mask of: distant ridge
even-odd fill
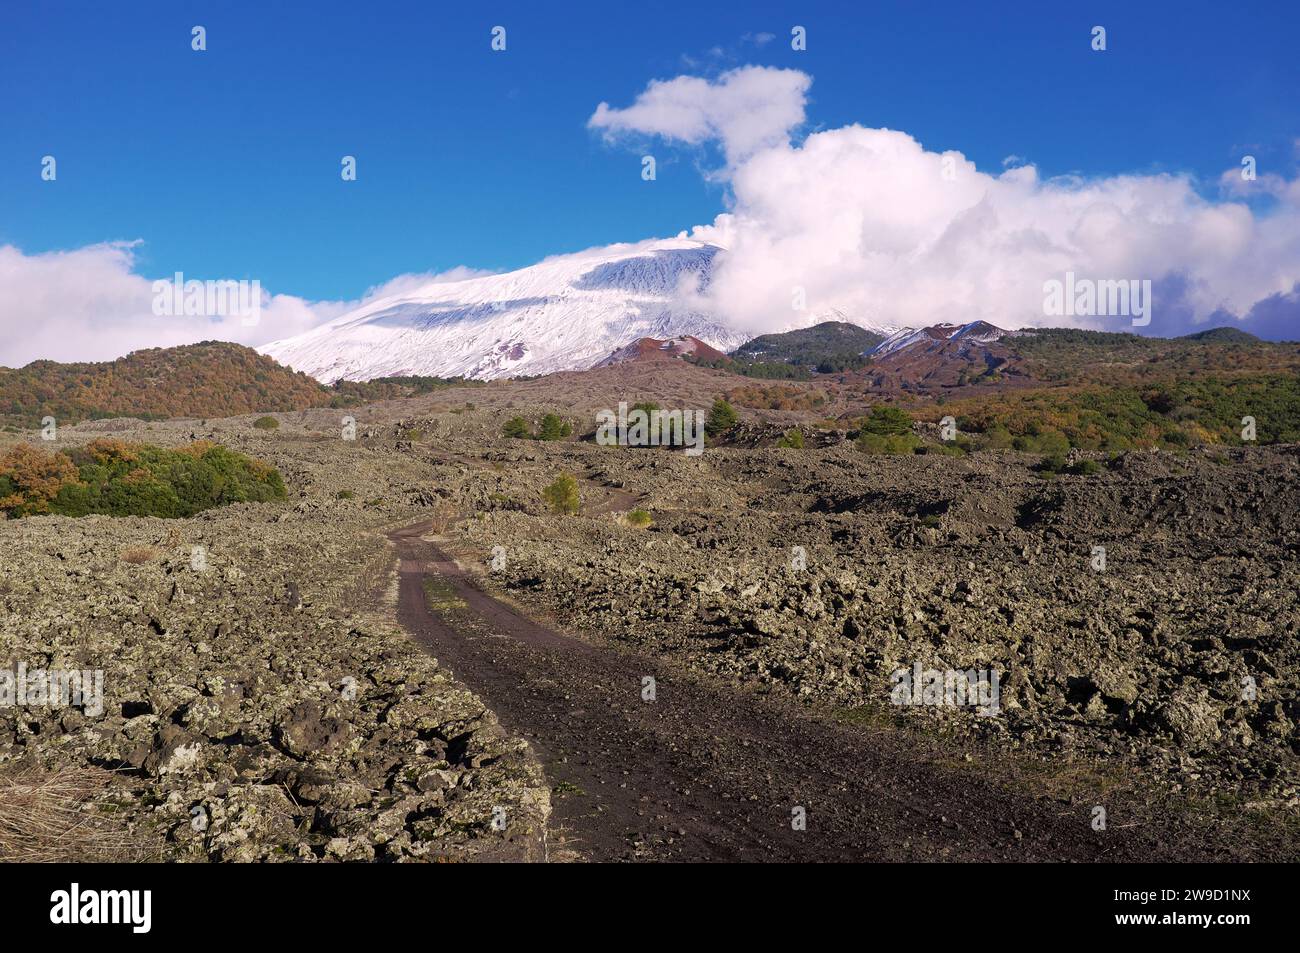
[[[329,404],[332,393],[306,375],[289,369],[250,348],[227,342],[210,341],[178,347],[143,349],[109,362],[60,363],[46,360],[36,361],[18,369],[0,368],[0,415],[31,425],[50,415],[61,425],[85,419],[124,416],[152,419],[168,417],[220,417],[259,412],[288,411]]]
[[[1019,336],[1020,332],[1006,330],[981,320],[959,325],[945,323],[918,329],[902,329],[863,354],[870,362],[865,372],[882,384],[893,382],[899,385],[961,386],[979,379],[1019,374],[1020,356],[1007,340]]]
[[[1220,343],[1253,343],[1263,340],[1254,335],[1238,328],[1222,326],[1182,336],[1186,340]]]
[[[648,337],[641,338],[615,351],[594,366],[601,367],[636,361],[661,360],[688,358],[699,361],[710,362],[723,359],[725,355],[694,336],[685,335],[665,340]]]
[[[737,348],[731,356],[737,360],[774,361],[813,366],[828,361],[835,361],[849,355],[857,355],[877,345],[885,339],[885,334],[843,321],[826,321],[811,327],[779,333],[766,334],[756,337]]]

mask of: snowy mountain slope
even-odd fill
[[[989,344],[1018,333],[1001,329],[980,319],[963,325],[939,324],[918,329],[903,328],[890,335],[878,345],[864,352],[864,356],[879,358],[920,345],[930,351],[941,349],[963,355],[972,346]],[[944,346],[950,343],[957,344],[953,349]]]
[[[259,347],[260,352],[327,383],[343,378],[356,380],[405,375],[462,376],[483,379],[589,368],[623,346],[646,337],[665,339],[691,335],[724,352],[742,344],[749,336],[727,329],[708,315],[676,306],[679,287],[706,288],[717,247],[683,238],[619,245],[549,259],[510,273],[428,285],[408,293],[371,302],[309,332]]]

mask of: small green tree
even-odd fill
[[[714,402],[705,424],[706,435],[713,436],[729,431],[736,425],[738,418],[736,412],[730,403],[722,397],[717,397]]]
[[[874,408],[870,416],[861,420],[858,434],[855,441],[859,449],[869,453],[908,454],[917,451],[920,441],[912,432],[912,421],[910,416],[899,408],[881,405]]]
[[[800,449],[804,449],[804,438],[802,432],[797,428],[792,428],[783,435],[778,441],[776,445],[778,447]]]
[[[553,441],[562,439],[568,436],[572,431],[571,425],[556,415],[548,413],[543,417],[538,435],[538,439],[545,441]]]
[[[277,429],[280,425],[279,420],[271,416],[263,416],[254,421],[253,426],[258,429],[269,430]]]
[[[516,416],[507,421],[503,426],[502,431],[503,436],[510,438],[524,439],[529,438],[531,434],[527,421],[523,417]]]
[[[554,512],[564,514],[572,514],[578,511],[580,503],[580,499],[577,481],[575,477],[569,474],[562,474],[543,490],[543,496]]]
[[[899,435],[906,435],[912,433],[912,419],[906,412],[898,408],[889,406],[876,406],[869,417],[863,422],[862,431],[882,436]]]

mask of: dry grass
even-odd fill
[[[123,562],[134,564],[143,564],[149,562],[158,557],[159,553],[158,550],[152,547],[134,547],[122,551],[119,558]]]
[[[25,769],[17,772],[0,775],[0,862],[126,861],[147,859],[147,849],[116,823],[112,814],[105,811],[112,805],[102,800],[113,778],[107,771],[64,769],[49,772]]]

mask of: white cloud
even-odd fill
[[[790,139],[803,124],[811,77],[794,70],[745,67],[711,80],[686,76],[654,82],[624,110],[601,103],[589,123],[612,138],[638,134],[691,145],[718,143],[728,160],[720,175],[731,187],[730,210],[691,234],[724,247],[704,296],[684,302],[752,333],[803,325],[833,309],[864,323],[915,325],[981,319],[1012,327],[1068,322],[1043,315],[1043,283],[1072,270],[1078,277],[1151,279],[1156,286],[1150,333],[1176,335],[1225,312],[1257,320],[1275,336],[1300,337],[1300,181],[1272,170],[1247,184],[1230,168],[1218,182],[1223,201],[1204,198],[1189,177],[1173,175],[1041,178],[1034,166],[1014,156],[998,175],[980,171],[959,152],[931,152],[906,133],[854,125]],[[136,241],[30,255],[9,244],[0,249],[0,364],[17,367],[36,359],[107,360],[137,349],[221,339],[257,346],[301,334],[369,301],[406,294],[426,284],[488,274],[463,267],[439,274],[404,274],[369,290],[357,301],[314,301],[264,290],[259,324],[246,328],[238,318],[155,317],[151,279],[136,272]],[[1075,318],[1075,325],[1122,329],[1122,322]],[[807,312],[792,310],[795,288],[805,289]]]
[[[787,142],[790,132],[803,121],[806,96],[812,77],[795,70],[760,67],[747,67],[726,72],[715,81],[684,75],[668,81],[652,81],[629,107],[617,109],[602,101],[588,121],[589,126],[611,137],[629,133],[652,135],[692,145],[713,141],[720,143],[731,166],[760,150]]]
[[[491,270],[474,268],[462,265],[440,272],[405,273],[367,290],[359,300],[340,304],[338,314],[351,310],[359,305],[384,298],[405,296],[414,292],[427,285],[453,282],[491,275],[497,273]]]
[[[0,342],[0,366],[19,367],[39,358],[66,361],[110,360],[140,348],[173,346],[214,339],[232,341],[253,346],[302,333],[367,301],[431,283],[472,277],[487,273],[461,267],[441,274],[405,274],[367,291],[360,301],[309,301],[292,295],[274,294],[263,288],[259,319],[255,326],[245,326],[238,315],[226,317],[155,316],[153,280],[135,273],[137,241],[97,244],[73,250],[27,255],[13,245],[0,246]],[[187,280],[220,277],[185,274]]]
[[[1180,333],[1223,309],[1242,316],[1262,299],[1290,293],[1300,280],[1300,190],[1295,181],[1266,184],[1279,206],[1258,214],[1241,202],[1205,200],[1188,176],[1126,175],[1095,179],[1075,177],[1041,180],[1035,167],[1016,157],[1000,175],[981,172],[959,152],[931,152],[904,132],[855,125],[814,133],[796,145],[789,137],[801,124],[810,78],[794,71],[747,68],[727,74],[717,83],[687,76],[653,83],[624,111],[602,104],[590,122],[596,127],[696,144],[715,139],[731,161],[722,174],[732,187],[732,209],[691,235],[726,248],[703,298],[692,302],[753,333],[807,324],[816,313],[837,309],[858,320],[903,326],[984,319],[1007,327],[1065,323],[1043,315],[1043,283],[1069,272],[1097,278],[1150,279],[1158,286],[1150,333]],[[795,288],[805,289],[808,312],[793,312]],[[767,85],[782,91],[774,103],[757,95]],[[1106,319],[1071,319],[1078,325],[1101,327]]]

